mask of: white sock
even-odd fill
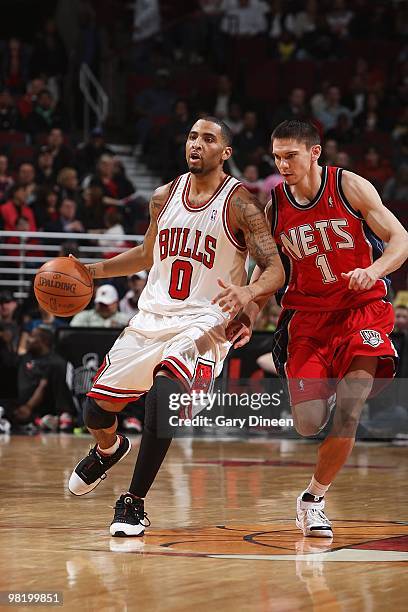
[[[117,436],[116,435],[116,440],[114,444],[110,447],[105,449],[100,448],[99,443],[96,450],[101,453],[103,455],[112,455],[116,452],[119,447],[120,443],[119,437]]]
[[[323,497],[330,486],[330,484],[326,485],[324,485],[318,482],[313,476],[310,483],[307,488],[306,492],[316,497]]]

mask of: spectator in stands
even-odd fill
[[[103,201],[104,195],[102,188],[98,186],[91,185],[83,191],[83,203],[80,209],[79,214],[86,231],[91,233],[95,230],[99,230],[104,228],[104,205]]]
[[[239,165],[243,167],[252,161],[250,156],[259,148],[265,148],[265,136],[258,126],[258,121],[257,114],[253,111],[247,111],[244,115],[244,123],[243,128],[239,134],[234,139],[234,152]]]
[[[20,334],[20,326],[18,320],[18,304],[10,290],[5,289],[0,292],[0,322],[2,325],[3,332],[7,332],[8,343],[12,350],[16,351]]]
[[[34,215],[31,209],[26,205],[26,186],[16,183],[11,188],[9,194],[10,200],[0,207],[0,216],[3,221],[3,229],[6,231],[16,231],[16,223],[20,216],[25,217],[29,223],[29,231],[36,231],[36,224]]]
[[[408,307],[403,304],[398,304],[394,306],[395,316],[395,322],[394,331],[398,333],[408,333]]]
[[[269,125],[271,132],[280,123],[285,120],[296,120],[304,121],[309,119],[311,115],[311,111],[306,101],[306,91],[302,88],[293,88],[289,94],[287,102],[279,107],[273,114]]]
[[[130,275],[127,280],[128,286],[128,290],[125,295],[120,301],[120,311],[127,314],[130,318],[134,316],[139,312],[138,303],[139,298],[146,284],[147,278],[147,274],[144,270],[135,274]]]
[[[321,163],[323,163],[326,165],[335,165],[335,161],[337,157],[338,153],[338,144],[336,140],[332,139],[328,139],[324,141],[321,159]]]
[[[0,94],[0,131],[11,131],[20,129],[21,125],[19,113],[14,103],[14,101],[8,90],[3,90]]]
[[[323,57],[326,59],[335,59],[339,57],[340,53],[344,51],[339,43],[338,39],[331,35],[327,22],[325,12],[321,10],[320,2],[318,5],[318,9],[313,17],[315,28],[313,32],[309,32],[305,34],[299,44],[299,48],[297,54],[301,60],[305,58],[315,61],[319,61]]]
[[[151,0],[147,3],[140,0],[133,0],[133,31],[132,38],[133,42],[138,43],[145,42],[151,38],[160,31],[161,21],[160,8],[160,4],[158,0]]]
[[[81,178],[93,172],[100,157],[105,154],[113,156],[113,152],[106,144],[102,128],[96,126],[91,132],[90,138],[88,142],[79,146],[77,152],[77,164]]]
[[[362,134],[377,131],[383,131],[387,129],[387,124],[379,97],[376,93],[372,92],[367,95],[367,96],[363,110],[355,119],[355,124],[356,126]]]
[[[58,174],[57,179],[57,183],[59,190],[59,195],[60,201],[67,198],[76,202],[78,207],[82,199],[81,197],[79,185],[77,171],[73,168],[67,167],[61,169]]]
[[[363,160],[357,165],[356,172],[371,182],[376,187],[378,191],[382,192],[383,187],[386,182],[392,175],[392,169],[387,159],[381,157],[379,152],[376,147],[371,146],[367,149]]]
[[[271,3],[271,10],[270,21],[269,36],[275,41],[279,40],[284,32],[287,32],[293,34],[298,38],[294,25],[295,21],[295,15],[289,7],[287,11],[282,5],[281,0],[276,0]]]
[[[233,92],[233,88],[231,80],[228,75],[220,75],[217,80],[217,88],[213,96],[207,102],[207,107],[211,114],[223,120],[227,117],[230,106],[236,99]]]
[[[301,43],[305,37],[315,34],[318,9],[317,0],[308,0],[303,8],[293,15],[291,24],[285,24],[286,29],[292,32]]]
[[[66,233],[85,232],[84,227],[81,221],[76,217],[77,206],[75,201],[66,197],[62,200],[58,211],[59,215],[57,220],[47,223],[44,228],[44,231],[51,232],[68,232]]]
[[[351,171],[353,171],[353,162],[350,155],[345,151],[338,151],[334,161],[334,165],[345,169]]]
[[[267,22],[266,15],[268,11],[267,5],[259,0],[238,0],[237,2],[231,3],[226,3],[225,10],[221,23],[221,31],[226,34],[232,36],[254,36],[266,32],[267,28]]]
[[[0,204],[4,203],[6,197],[10,189],[14,182],[8,171],[8,167],[9,161],[7,155],[0,155]]]
[[[103,254],[104,257],[111,257],[115,254],[117,254],[116,248],[124,246],[125,233],[120,212],[114,207],[110,207],[105,210],[104,219],[105,227],[101,232],[106,236],[118,236],[119,240],[112,240],[101,238],[98,242],[100,246],[106,247],[106,250]]]
[[[33,205],[33,208],[38,229],[43,232],[45,227],[52,222],[56,222],[58,218],[58,212],[57,208],[58,202],[58,194],[56,188],[47,186],[43,186],[37,189],[35,201]]]
[[[118,198],[118,187],[114,178],[114,157],[106,154],[100,157],[97,164],[96,173],[88,178],[85,182],[86,186],[96,186],[101,188],[105,196],[112,198]]]
[[[25,187],[26,192],[25,195],[27,203],[31,203],[34,199],[34,194],[37,186],[35,180],[35,169],[33,164],[26,162],[19,165],[16,180],[16,182]]]
[[[366,102],[367,90],[367,86],[364,81],[364,79],[358,74],[352,77],[349,86],[348,92],[344,99],[344,104],[349,108],[351,115],[353,119],[362,113],[364,109]]]
[[[36,174],[36,184],[43,186],[48,186],[50,187],[55,184],[55,174],[53,168],[53,158],[52,153],[50,147],[46,145],[42,145],[39,150],[37,161]]]
[[[283,31],[280,37],[276,42],[276,52],[279,59],[283,62],[285,62],[295,58],[295,55],[297,51],[297,42],[295,36],[289,32]]]
[[[27,47],[17,38],[12,37],[8,42],[5,50],[2,55],[2,81],[7,89],[12,93],[21,94],[24,90],[25,85],[28,79],[29,63],[29,52]]]
[[[64,142],[64,135],[62,129],[58,128],[52,128],[49,133],[47,143],[53,158],[53,170],[56,175],[63,167],[74,167],[74,156],[71,150]]]
[[[262,183],[259,179],[259,173],[258,169],[256,165],[249,164],[244,168],[242,176],[240,179],[242,183],[250,193],[252,193],[258,197],[261,193],[262,189]]]
[[[45,83],[44,79],[40,78],[35,78],[27,84],[26,88],[26,92],[18,101],[17,106],[20,114],[23,121],[25,121],[32,112],[37,101],[38,96],[41,91],[45,89]]]
[[[232,132],[235,137],[238,134],[242,131],[243,125],[242,108],[240,104],[236,102],[232,102],[229,107],[228,114],[226,118],[225,116],[224,122],[228,125]]]
[[[338,144],[342,146],[350,144],[354,142],[355,138],[355,131],[353,127],[352,119],[350,114],[341,113],[338,117],[336,126],[326,132],[326,138],[335,140]]]
[[[352,11],[347,8],[344,0],[335,0],[333,6],[326,16],[327,21],[330,31],[336,38],[340,39],[349,38],[349,29],[354,15]]]
[[[61,429],[60,422],[64,422],[64,427],[69,430],[72,426],[73,407],[71,394],[66,383],[66,361],[52,350],[53,344],[53,332],[45,325],[40,325],[31,332],[27,341],[28,352],[20,358],[18,373],[18,405],[13,414],[13,422],[20,425],[29,423],[37,425],[41,429],[55,431]]]
[[[324,80],[319,83],[319,90],[312,94],[310,101],[310,106],[312,111],[312,115],[315,117],[325,109],[326,105],[326,98],[328,90],[330,86],[330,81]]]
[[[29,341],[31,332],[37,327],[44,325],[52,331],[54,331],[59,328],[67,325],[66,319],[56,317],[39,306],[36,300],[31,309],[32,310],[27,311],[23,318],[22,331],[19,339],[17,352],[19,356],[26,354],[29,349]]]
[[[43,89],[38,95],[33,111],[28,117],[26,122],[27,130],[34,138],[39,134],[43,134],[49,132],[52,128],[61,126],[63,122],[62,117],[57,108],[55,100],[49,90]]]
[[[117,187],[117,197],[121,200],[130,196],[135,193],[136,190],[135,187],[128,177],[127,178],[126,171],[124,165],[120,159],[114,156],[113,161],[113,170],[112,179]]]
[[[394,200],[395,201],[401,201],[408,202],[408,164],[402,164],[397,170],[396,174],[388,179],[384,186],[383,194],[382,195],[385,202]]]
[[[324,107],[320,112],[316,113],[316,117],[321,123],[325,132],[336,127],[339,115],[344,114],[350,117],[350,112],[348,108],[341,104],[341,93],[339,87],[335,86],[329,86],[327,93],[324,97]]]
[[[112,285],[104,284],[99,287],[96,291],[94,302],[94,308],[91,310],[85,310],[75,315],[71,321],[70,326],[75,327],[93,327],[122,328],[126,326],[130,318],[129,314],[118,311],[119,303],[119,296],[116,289]]]

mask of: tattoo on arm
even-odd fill
[[[266,222],[263,207],[256,198],[249,194],[244,198],[238,195],[233,202],[234,210],[238,226],[244,233],[246,244],[251,255],[262,270],[269,266],[278,253],[277,247]]]

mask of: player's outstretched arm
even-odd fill
[[[353,208],[361,213],[368,225],[377,236],[387,243],[383,255],[368,267],[345,271],[341,276],[349,282],[349,289],[360,290],[370,289],[378,279],[400,268],[408,257],[408,233],[391,211],[384,206],[379,195],[371,183],[362,177],[349,171],[343,171],[342,187],[347,200]]]
[[[94,279],[101,278],[107,278],[121,276],[125,276],[145,270],[150,269],[153,263],[153,249],[157,233],[157,218],[167,199],[170,191],[171,184],[167,184],[156,189],[152,196],[149,204],[150,222],[142,244],[135,247],[110,259],[103,261],[85,265]]]
[[[265,301],[284,284],[284,271],[277,248],[265,219],[264,206],[251,194],[245,188],[241,187],[235,193],[230,204],[230,219],[233,231],[237,235],[240,231],[243,235],[249,252],[255,261],[261,272],[257,278],[252,279],[249,285],[242,287],[231,285],[227,286],[222,281],[218,282],[223,289],[214,299],[213,303],[217,302],[232,318],[251,301],[255,301],[259,304]]]

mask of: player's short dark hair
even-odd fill
[[[231,130],[227,124],[218,118],[213,116],[203,116],[202,120],[214,123],[220,127],[223,140],[228,147],[232,146],[233,134]]]
[[[271,138],[272,145],[273,143],[274,139],[291,139],[300,142],[304,142],[309,149],[313,146],[321,143],[320,135],[316,127],[312,123],[296,120],[286,120],[279,124],[272,133]]]

